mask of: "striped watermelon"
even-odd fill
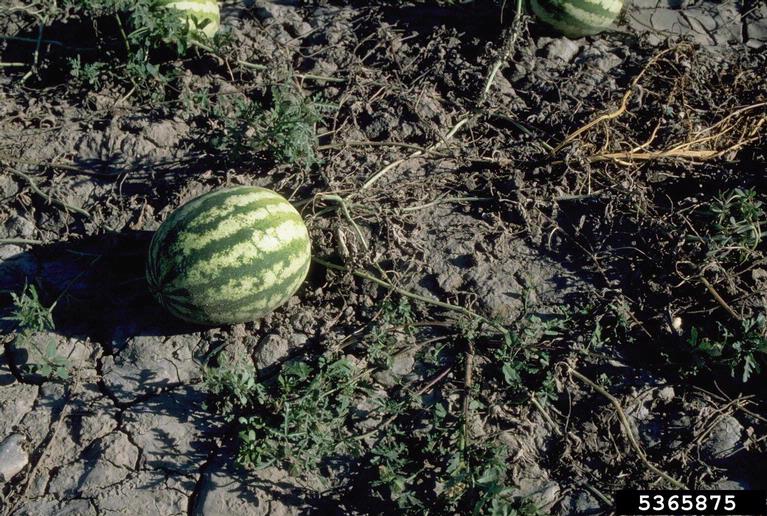
[[[158,0],[158,5],[162,7],[173,8],[184,13],[182,19],[186,21],[190,34],[197,34],[200,32],[210,39],[212,39],[220,27],[220,13],[218,4],[216,0]]]
[[[609,27],[619,15],[623,5],[623,0],[530,0],[531,9],[538,19],[569,38],[577,38],[598,33]]]
[[[195,198],[174,211],[157,230],[150,244],[146,273],[150,290],[164,307],[179,318],[196,323],[212,325],[244,322],[254,320],[270,312],[284,303],[295,293],[306,277],[310,265],[311,253],[309,236],[301,216],[287,200],[273,191],[258,187],[243,186],[214,191]]]

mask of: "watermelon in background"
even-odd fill
[[[176,9],[182,13],[182,18],[186,21],[189,32],[194,35],[204,34],[208,39],[212,39],[220,27],[220,12],[217,0],[158,0],[157,6]]]
[[[530,0],[530,6],[532,11],[539,20],[567,37],[576,38],[596,34],[605,30],[613,23],[620,13],[623,6],[623,0]]]
[[[174,211],[156,232],[150,245],[146,273],[150,289],[162,305],[179,318],[196,323],[213,325],[245,322],[260,318],[286,302],[298,289],[306,277],[311,259],[311,247],[308,232],[300,214],[287,200],[275,192],[260,187],[242,186],[210,192],[194,199]]]

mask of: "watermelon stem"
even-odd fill
[[[438,141],[425,149],[421,150],[417,150],[405,157],[395,161],[389,164],[372,176],[360,187],[360,191],[366,190],[383,177],[387,173],[406,161],[413,158],[427,155],[443,146],[467,123],[475,117],[468,115],[462,117],[451,129],[447,134]]]
[[[606,390],[578,371],[572,365],[567,364],[568,373],[588,385],[597,392],[606,398],[615,408],[626,435],[630,443],[641,460],[646,466],[650,470],[673,485],[678,489],[687,489],[684,483],[671,476],[650,462],[646,454],[634,436],[632,428],[623,409],[619,401]]]
[[[505,341],[511,343],[511,334],[504,326],[462,306],[456,305],[426,296],[420,295],[395,285],[388,281],[375,276],[363,270],[350,268],[330,262],[318,257],[312,257],[312,261],[326,268],[344,272],[349,272],[354,275],[361,278],[375,283],[406,297],[449,310],[480,321],[503,335]]]
[[[52,204],[55,204],[69,211],[73,211],[82,215],[89,219],[91,218],[91,214],[87,211],[81,208],[65,203],[65,202],[55,198],[52,195],[44,193],[38,186],[36,182],[28,175],[18,170],[9,167],[11,173],[25,180],[29,185],[32,191]]]
[[[26,244],[30,245],[45,244],[46,242],[39,240],[20,238],[0,238],[0,244],[12,244],[21,245]]]
[[[342,212],[345,217],[353,227],[355,231],[365,250],[368,251],[369,247],[367,242],[363,235],[361,230],[352,217],[348,209],[347,205],[345,201],[341,196],[335,195],[322,194],[321,197],[325,199],[332,200],[336,202],[340,205]]]
[[[341,83],[347,82],[347,79],[319,75],[315,74],[293,74],[295,77],[306,80],[311,80],[328,82]],[[267,70],[268,66],[262,64],[254,63],[237,58],[236,63],[251,70],[262,71]],[[197,40],[190,41],[191,45],[199,48],[219,57],[213,48]]]

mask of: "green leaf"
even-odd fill
[[[56,375],[62,380],[67,380],[69,377],[69,372],[67,368],[63,366],[61,366],[56,369]]]

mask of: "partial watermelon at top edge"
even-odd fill
[[[217,1],[213,0],[157,0],[156,5],[160,7],[171,8],[178,10],[188,25],[189,30],[191,34],[202,33],[207,39],[212,39],[218,31],[220,27],[220,9]]]
[[[609,28],[618,17],[623,7],[623,0],[529,0],[531,10],[540,21],[562,34],[570,38],[576,38],[599,33]]]

